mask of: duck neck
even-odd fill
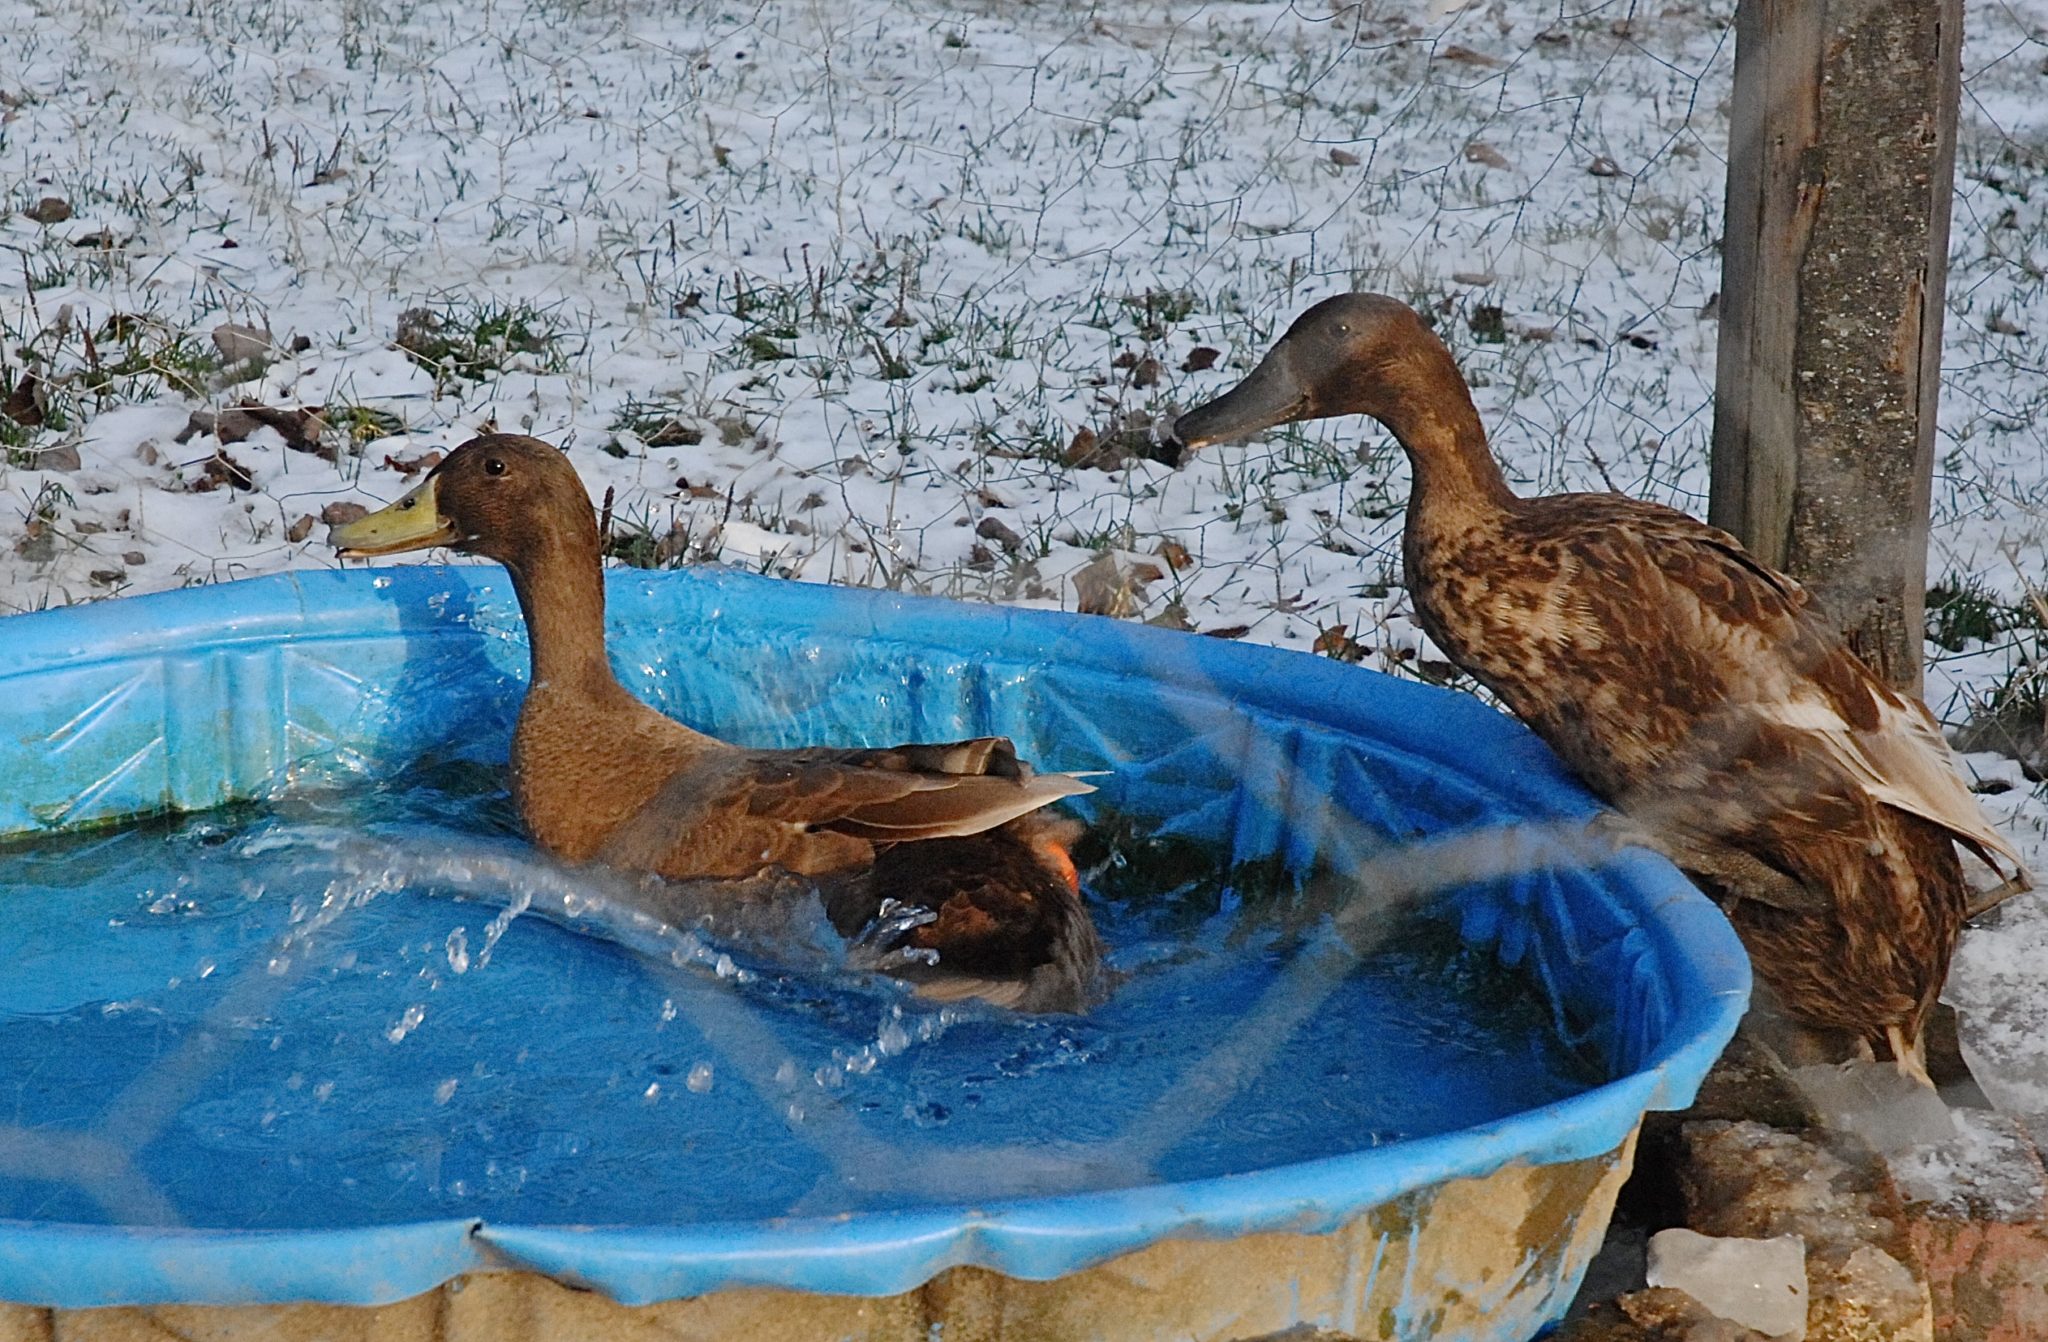
[[[1402,445],[1410,461],[1413,479],[1411,509],[1466,516],[1506,511],[1515,500],[1490,446],[1467,385],[1447,350],[1432,339],[1428,348],[1415,350],[1389,377],[1391,409],[1376,415]]]
[[[601,562],[557,539],[544,539],[534,551],[507,563],[527,627],[531,660],[531,686],[598,698],[618,688],[605,651],[604,592]]]

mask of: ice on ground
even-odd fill
[[[1805,1242],[1796,1234],[1759,1239],[1708,1236],[1681,1227],[1659,1232],[1649,1240],[1647,1278],[1650,1287],[1671,1287],[1684,1291],[1715,1315],[1775,1338],[1804,1339],[1808,1301]]]
[[[1813,1105],[1825,1126],[1860,1136],[1881,1154],[1952,1140],[1957,1133],[1948,1108],[1936,1092],[1904,1075],[1892,1062],[1855,1060],[1790,1069],[1792,1079]]]
[[[1925,1145],[1892,1156],[1887,1162],[1902,1197],[1910,1203],[1925,1203],[1933,1213],[1960,1218],[2018,1223],[2038,1220],[2048,1213],[2048,1179],[2025,1126],[2015,1119],[1982,1110],[1953,1110],[1955,1135],[1946,1141]]]

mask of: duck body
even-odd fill
[[[2025,876],[2011,847],[1984,819],[1925,705],[1887,686],[1855,657],[1794,580],[1758,562],[1731,535],[1661,505],[1603,492],[1517,498],[1506,485],[1451,355],[1411,310],[1389,298],[1353,294],[1312,308],[1240,388],[1181,417],[1175,432],[1192,447],[1284,420],[1360,411],[1382,420],[1404,445],[1414,474],[1402,540],[1408,586],[1418,623],[1451,660],[1488,687],[1643,837],[1723,902],[1777,1008],[1804,1025],[1851,1034],[1924,1079],[1920,1029],[1940,990],[1969,901],[1957,844]]]
[[[765,891],[816,891],[842,934],[857,938],[887,906],[919,909],[877,953],[911,952],[887,968],[935,997],[974,996],[1031,1010],[1082,1010],[1090,1003],[1101,951],[1071,866],[1040,808],[1092,788],[1076,776],[1034,772],[1003,737],[872,749],[753,750],[726,743],[661,714],[619,685],[605,653],[602,559],[594,512],[573,467],[545,442],[493,434],[458,447],[415,491],[378,513],[334,530],[330,540],[346,555],[379,555],[443,544],[496,558],[509,568],[528,629],[533,671],[511,745],[511,791],[532,840],[557,856],[696,883],[731,881],[733,898],[759,900]]]

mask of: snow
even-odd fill
[[[0,439],[0,485],[22,522],[0,536],[0,612],[334,563],[314,519],[327,504],[389,502],[414,483],[388,462],[454,446],[485,424],[535,433],[568,449],[595,497],[663,559],[714,559],[794,577],[1071,609],[1075,575],[1099,556],[1175,555],[1128,595],[1133,616],[1306,650],[1318,641],[1400,675],[1439,660],[1407,617],[1396,549],[1406,465],[1376,427],[1335,422],[1206,453],[1179,471],[1138,459],[1110,471],[1060,460],[1077,431],[1138,430],[1232,384],[1295,313],[1330,291],[1370,286],[1430,308],[1466,371],[1511,477],[1524,492],[1607,487],[1705,511],[1732,4],[1399,0],[1350,5],[842,0],[829,6],[675,0],[363,0],[343,7],[279,0],[0,0],[0,366],[13,386],[32,368],[52,395],[50,423]],[[2048,332],[2048,101],[2040,97],[2048,0],[1970,7],[1930,571],[2010,600],[2048,582],[2048,391],[2035,332]],[[1965,940],[1952,987],[1971,1047],[2036,1114],[2048,1113],[2048,915],[2029,897]],[[208,487],[212,437],[180,438],[191,411],[241,400],[329,406],[335,459],[294,449],[269,428],[224,448],[254,488]],[[2029,642],[2002,635],[1930,652],[1929,702],[1953,726],[2025,664]],[[456,332],[509,313],[549,336],[488,354],[472,378],[424,365],[392,343],[417,308]],[[1971,755],[1990,813],[2048,871],[2048,800],[2010,759]],[[279,358],[223,372],[208,336],[225,322],[269,333]],[[30,218],[46,197],[70,207],[64,220]],[[1201,346],[1221,352],[1212,368],[1182,371]]]

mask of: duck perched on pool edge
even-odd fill
[[[1420,626],[1455,663],[1489,687],[1606,801],[1724,904],[1777,1008],[1801,1024],[1849,1033],[1926,1082],[1922,1027],[1941,989],[1969,900],[1957,844],[2027,882],[2016,852],[1983,816],[1926,706],[1884,684],[1848,649],[1795,581],[1755,560],[1734,537],[1668,507],[1606,492],[1519,498],[1507,486],[1462,376],[1445,346],[1411,308],[1387,296],[1349,293],[1311,307],[1235,390],[1178,417],[1173,434],[1188,451],[1288,422],[1363,413],[1380,421],[1401,442],[1413,474],[1402,544],[1408,587]]]
[[[1040,808],[1093,788],[1076,775],[1034,772],[1003,737],[877,749],[744,750],[693,730],[640,701],[616,680],[606,654],[601,540],[589,496],[568,458],[542,440],[487,434],[458,447],[414,490],[378,512],[330,530],[329,541],[343,558],[368,558],[439,546],[494,559],[508,568],[528,630],[532,673],[512,744],[512,792],[529,834],[542,848],[573,862],[594,861],[674,879],[728,878],[741,883],[786,874],[815,882],[839,931],[851,937],[874,922],[886,900],[924,910],[923,921],[892,938],[890,970],[938,999],[978,998],[1027,1011],[1083,1011],[1094,994],[1102,950],[1063,846],[1063,826]]]

